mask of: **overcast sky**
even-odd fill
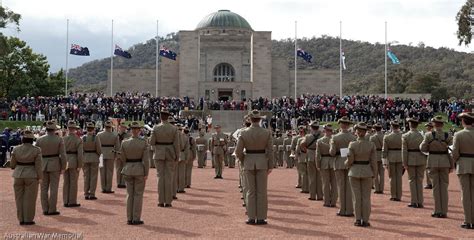
[[[34,50],[47,56],[51,66],[51,72],[65,67],[66,49],[66,19],[70,19],[69,38],[71,43],[87,46],[91,53],[90,57],[69,56],[69,67],[78,66],[85,62],[110,56],[111,42],[111,19],[114,19],[114,42],[123,48],[127,48],[137,43],[153,38],[156,33],[156,20],[159,20],[159,35],[163,36],[168,33],[183,30],[193,30],[203,17],[220,9],[228,9],[241,15],[248,21],[254,30],[271,31],[273,39],[294,38],[295,19],[298,21],[298,38],[326,35],[339,36],[339,21],[342,21],[342,33],[344,39],[358,40],[372,42],[384,42],[384,21],[388,22],[388,41],[397,41],[402,44],[424,42],[427,46],[452,48],[464,52],[473,52],[473,47],[458,46],[455,33],[457,29],[455,18],[457,12],[467,0],[238,0],[234,1],[212,0],[187,1],[181,0],[166,1],[144,0],[123,1],[119,0],[0,0],[4,6],[22,15],[21,32],[17,34],[12,28],[3,30],[5,34],[17,36],[26,41]]]

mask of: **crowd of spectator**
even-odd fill
[[[325,121],[334,121],[343,116],[348,116],[355,121],[376,122],[386,123],[394,119],[398,120],[413,116],[418,117],[422,121],[427,121],[437,112],[447,113],[449,120],[456,123],[456,115],[465,109],[472,107],[473,99],[458,99],[434,101],[429,99],[385,98],[374,95],[360,95],[339,97],[335,95],[303,95],[297,99],[286,97],[269,99],[260,97],[253,99],[222,101],[206,101],[202,98],[196,100],[197,104],[189,98],[165,97],[154,97],[146,93],[118,93],[112,97],[106,96],[103,92],[92,94],[71,93],[67,96],[47,97],[25,97],[12,100],[2,100],[0,106],[0,119],[16,121],[41,121],[57,119],[59,125],[64,125],[69,120],[76,120],[81,127],[88,121],[104,121],[109,118],[119,118],[129,120],[143,121],[152,125],[158,121],[158,114],[161,109],[165,108],[171,111],[174,115],[178,116],[182,110],[244,110],[255,109],[272,112],[274,118],[266,120],[266,124],[275,128],[288,129],[297,125],[304,121],[316,120]],[[189,127],[196,128],[201,123],[206,125],[207,117],[202,114],[198,117],[188,116],[186,120]]]

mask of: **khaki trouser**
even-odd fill
[[[117,185],[125,185],[125,182],[122,173],[121,173],[123,168],[123,164],[121,160],[118,160],[115,162],[116,176]],[[153,163],[154,165],[154,161],[152,160],[151,159],[150,164]]]
[[[432,182],[429,175],[429,171],[430,170],[426,169],[426,184],[428,185],[432,185]]]
[[[186,160],[185,177],[185,185],[186,187],[191,186],[192,173],[193,165],[194,161],[192,160],[188,160],[187,162]]]
[[[59,171],[51,172],[49,172],[43,171],[43,179],[41,185],[41,203],[43,212],[45,212],[52,213],[57,211],[57,202],[60,173]]]
[[[144,176],[124,176],[126,187],[127,193],[126,197],[127,207],[127,221],[137,221],[141,220],[142,207],[143,203],[143,196],[144,192],[145,184]]]
[[[174,178],[175,166],[177,165],[175,161],[155,160],[155,164],[157,172],[158,180],[157,178],[158,184],[157,183],[158,191],[158,200],[159,204],[171,204],[173,198],[172,198],[176,191],[177,190],[173,188],[174,184]]]
[[[247,214],[249,219],[253,219],[264,220],[267,218],[268,205],[267,192],[267,184],[268,174],[266,169],[261,170],[244,170],[244,176],[246,183],[246,200]]]
[[[63,203],[66,204],[77,204],[78,179],[79,174],[79,170],[74,168],[69,168],[64,172],[63,191]]]
[[[321,175],[320,171],[316,168],[316,163],[313,161],[309,161],[307,164],[307,171],[308,175],[309,187],[310,198],[314,199],[318,199],[322,200],[323,198],[323,192],[322,188]]]
[[[474,174],[459,174],[458,177],[459,178],[462,192],[462,198],[463,208],[464,212],[465,222],[473,224],[474,222]]]
[[[429,173],[433,186],[433,195],[435,208],[434,209],[434,213],[447,214],[448,210],[448,196],[449,174],[449,168],[435,168],[429,167]]]
[[[302,191],[307,192],[309,192],[309,183],[307,171],[307,163],[305,162],[298,162],[298,169],[300,178],[301,186]]]
[[[112,159],[103,159],[103,167],[100,168],[101,186],[103,191],[111,191],[112,189],[112,183],[114,167],[114,160]]]
[[[277,151],[277,154],[276,152],[278,166],[281,166],[282,168],[283,164],[283,151]]]
[[[389,172],[390,184],[391,198],[401,199],[402,195],[402,175],[403,167],[401,162],[396,162],[398,163],[390,163],[389,166]]]
[[[287,167],[288,168],[292,168],[293,166],[293,160],[294,159],[290,158],[290,152],[285,151],[283,154],[284,156]]]
[[[425,165],[419,165],[417,166],[408,166],[408,176],[410,188],[411,198],[411,203],[419,204],[423,204],[424,200],[423,195],[423,181],[425,169]]]
[[[186,186],[186,162],[188,161],[179,161],[178,164],[178,170],[177,168],[178,174],[176,175],[177,179],[177,190],[180,191],[184,191],[184,190]]]
[[[375,187],[375,191],[379,192],[383,192],[384,190],[384,185],[385,169],[384,169],[382,161],[378,161],[377,164],[377,171],[375,175],[374,182]]]
[[[214,160],[215,172],[216,176],[222,176],[223,168],[224,155],[222,154],[214,154]]]
[[[326,205],[330,205],[335,206],[337,202],[338,195],[337,190],[337,186],[336,182],[335,173],[333,169],[322,169],[320,170],[322,181],[322,185],[324,200],[324,204]]]
[[[198,165],[199,168],[201,168],[205,166],[205,162],[207,153],[206,151],[197,151]]]
[[[369,222],[369,219],[371,211],[371,198],[372,178],[363,178],[349,177],[352,193],[354,211],[356,220],[361,220],[365,222]]]
[[[352,197],[351,188],[349,185],[348,169],[336,169],[335,173],[337,184],[340,207],[339,213],[343,215],[349,215],[353,214],[353,208]]]
[[[36,203],[38,192],[38,180],[35,178],[15,178],[13,186],[14,187],[15,199],[17,211],[17,217],[19,222],[31,222],[34,220],[36,207]]]
[[[96,189],[97,187],[98,173],[99,163],[84,163],[83,169],[84,181],[84,195],[87,196],[95,196]]]
[[[229,163],[229,168],[235,168],[235,163],[236,161],[235,156],[233,156],[230,154],[228,155]]]

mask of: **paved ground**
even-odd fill
[[[225,169],[223,180],[213,180],[213,169],[194,169],[192,189],[187,189],[187,193],[178,195],[179,200],[173,203],[174,208],[157,208],[157,198],[156,175],[152,174],[147,183],[143,211],[143,219],[146,225],[136,226],[126,225],[125,196],[125,189],[115,189],[116,193],[107,195],[98,193],[98,201],[86,201],[80,198],[81,208],[63,208],[60,200],[59,205],[60,216],[42,216],[38,198],[36,222],[36,226],[18,226],[12,188],[11,169],[0,169],[0,181],[2,185],[0,197],[0,236],[11,236],[7,234],[28,232],[37,233],[81,233],[85,239],[113,239],[184,238],[341,238],[462,238],[474,238],[474,230],[466,230],[459,227],[463,220],[459,184],[456,176],[452,174],[450,178],[451,183],[449,189],[450,199],[448,219],[439,219],[431,218],[433,203],[430,191],[425,190],[426,201],[425,209],[414,209],[406,207],[409,194],[406,175],[402,202],[391,202],[388,195],[373,195],[373,204],[371,221],[372,227],[368,228],[353,227],[353,218],[336,217],[336,208],[323,208],[321,202],[308,201],[306,194],[301,194],[295,187],[296,169],[277,169],[269,176],[269,224],[265,226],[249,226],[243,223],[246,218],[238,189],[238,169]],[[82,176],[79,184],[82,186]]]

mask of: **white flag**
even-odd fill
[[[346,70],[345,57],[345,55],[343,51],[341,53],[341,58],[343,69]]]

